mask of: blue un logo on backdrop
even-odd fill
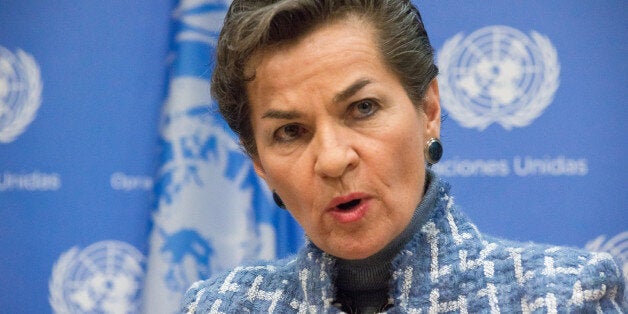
[[[505,26],[490,26],[477,30],[465,38],[461,32],[445,42],[438,55],[438,62],[441,72],[440,78],[442,83],[440,89],[442,105],[461,126],[483,130],[494,122],[507,129],[526,126],[539,116],[552,101],[559,84],[560,67],[555,49],[548,38],[534,31],[528,36],[513,28]]]
[[[207,278],[214,273],[228,269],[247,260],[275,257],[275,231],[270,221],[261,219],[260,209],[268,208],[263,200],[270,200],[247,157],[243,154],[232,133],[214,110],[210,93],[209,73],[212,54],[228,5],[227,1],[181,1],[174,12],[176,30],[168,96],[164,105],[160,127],[161,165],[155,180],[156,205],[154,213],[144,303],[146,312],[176,312],[184,292],[195,281]]]
[[[0,46],[0,143],[8,143],[14,141],[18,136],[24,132],[26,128],[34,119],[41,104],[42,85],[39,67],[33,57],[20,49],[14,54],[10,51]]]
[[[55,313],[137,313],[140,309],[140,293],[144,275],[144,265],[145,257],[130,244],[118,241],[103,241],[91,245],[81,251],[77,246],[72,248],[60,256],[53,268],[52,274],[49,282],[50,304]]]

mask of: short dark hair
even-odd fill
[[[316,27],[331,23],[349,15],[355,15],[371,23],[378,34],[378,46],[383,59],[393,72],[397,74],[409,97],[417,107],[421,105],[425,90],[439,72],[434,62],[433,50],[419,12],[412,4],[410,0],[234,0],[226,15],[223,27],[218,40],[216,62],[212,77],[211,92],[219,107],[220,112],[228,124],[239,137],[242,145],[247,153],[254,158],[257,154],[250,113],[250,108],[245,85],[255,77],[245,68],[254,54],[264,48],[294,41],[306,35]]]

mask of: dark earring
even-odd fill
[[[273,199],[277,206],[283,209],[286,209],[286,207],[282,200],[281,199],[275,191],[272,192]]]
[[[433,165],[431,164],[436,164],[441,158],[443,154],[443,148],[442,144],[439,139],[435,138],[430,138],[427,142],[425,148],[425,152],[424,150],[426,160],[428,164]]]

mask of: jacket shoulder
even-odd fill
[[[217,275],[207,280],[198,281],[191,286],[185,294],[181,307],[183,313],[207,313],[219,309],[255,309],[257,305],[254,301],[260,298],[270,301],[281,294],[273,295],[273,291],[282,291],[295,271],[290,260],[281,260],[264,264],[260,263],[246,266],[240,266]],[[252,299],[249,294],[255,294]]]
[[[540,309],[562,309],[570,312],[575,311],[587,311],[620,312],[625,311],[626,306],[624,298],[624,282],[621,270],[610,254],[590,252],[581,249],[530,243],[522,243],[493,239],[497,245],[496,254],[500,254],[504,261],[509,261],[501,265],[501,271],[496,272],[505,286],[513,284],[518,288],[510,290],[520,302],[521,310],[525,312],[533,312]]]

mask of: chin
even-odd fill
[[[382,249],[378,249],[371,247],[353,247],[351,248],[345,248],[341,250],[336,251],[335,254],[330,254],[336,257],[347,260],[358,260],[367,258],[375,254]]]

